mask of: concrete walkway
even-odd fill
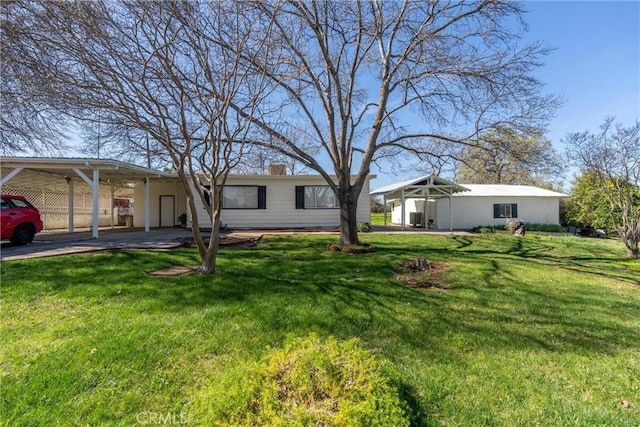
[[[9,243],[2,243],[0,253],[0,261],[6,261],[22,259],[64,255],[116,249],[133,249],[164,250],[177,248],[183,246],[181,239],[192,236],[191,231],[183,228],[164,228],[162,229],[153,229],[148,232],[141,230],[122,229],[108,230],[101,230],[98,238],[93,240],[91,232],[47,234],[38,234],[33,242],[27,245],[15,246]]]

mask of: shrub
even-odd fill
[[[525,227],[527,231],[550,232],[557,232],[561,233],[566,232],[565,227],[557,224],[526,224]]]
[[[563,226],[556,224],[532,224],[526,223],[525,226],[526,231],[549,232],[555,232],[562,233],[567,231]],[[472,228],[471,231],[475,233],[494,233],[499,230],[507,230],[506,224],[504,225],[493,225],[477,226]],[[510,224],[513,226],[513,223]]]
[[[371,231],[371,227],[369,223],[365,222],[359,222],[357,225],[357,230],[360,232],[369,232]]]
[[[391,381],[384,373],[384,366],[359,346],[358,340],[338,341],[330,337],[324,343],[315,334],[306,338],[292,340],[282,349],[273,350],[261,362],[249,367],[241,366],[227,381],[220,384],[213,384],[194,399],[192,420],[204,424],[245,426],[264,425],[276,426],[293,425],[354,426],[409,426],[397,388],[391,386]]]

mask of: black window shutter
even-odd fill
[[[204,185],[202,186],[206,189],[204,191],[203,189],[204,199],[208,206],[211,206],[211,201],[209,193],[209,191],[207,191],[211,189],[211,186],[209,185]]]
[[[498,204],[494,204],[493,207],[493,218],[500,218],[500,205]]]
[[[512,218],[518,218],[517,204],[512,204],[511,206]]]
[[[266,209],[266,193],[267,187],[265,186],[258,186],[258,209]]]
[[[303,186],[296,186],[295,189],[295,208],[298,209],[303,209],[305,208],[304,204],[305,194],[305,187]]]

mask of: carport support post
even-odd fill
[[[404,189],[402,189],[401,192],[401,230],[405,231],[405,225],[406,221],[405,216],[405,198]]]
[[[144,220],[145,232],[149,232],[150,230],[149,207],[150,207],[149,198],[149,189],[150,185],[148,177],[144,179]]]
[[[110,229],[114,229],[115,224],[114,217],[114,186],[112,182],[110,185]]]
[[[69,233],[74,233],[74,183],[72,177],[66,177],[68,184],[68,229]]]
[[[93,171],[93,180],[92,184],[93,190],[93,213],[92,234],[92,238],[97,239],[99,235],[99,169],[95,168]]]
[[[383,196],[383,204],[384,222],[384,226],[386,229],[387,223],[387,205],[386,192]]]
[[[450,226],[449,228],[451,233],[453,230],[453,224],[452,205],[452,195],[450,192],[449,197],[449,213]]]

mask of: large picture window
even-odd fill
[[[266,186],[235,186],[224,186],[222,189],[222,209],[266,209]],[[210,203],[207,192],[205,194],[206,203]]]
[[[493,206],[494,214],[493,218],[518,218],[517,208],[517,204],[494,204]]]
[[[296,209],[329,209],[338,208],[339,206],[337,198],[330,186],[296,186]]]

